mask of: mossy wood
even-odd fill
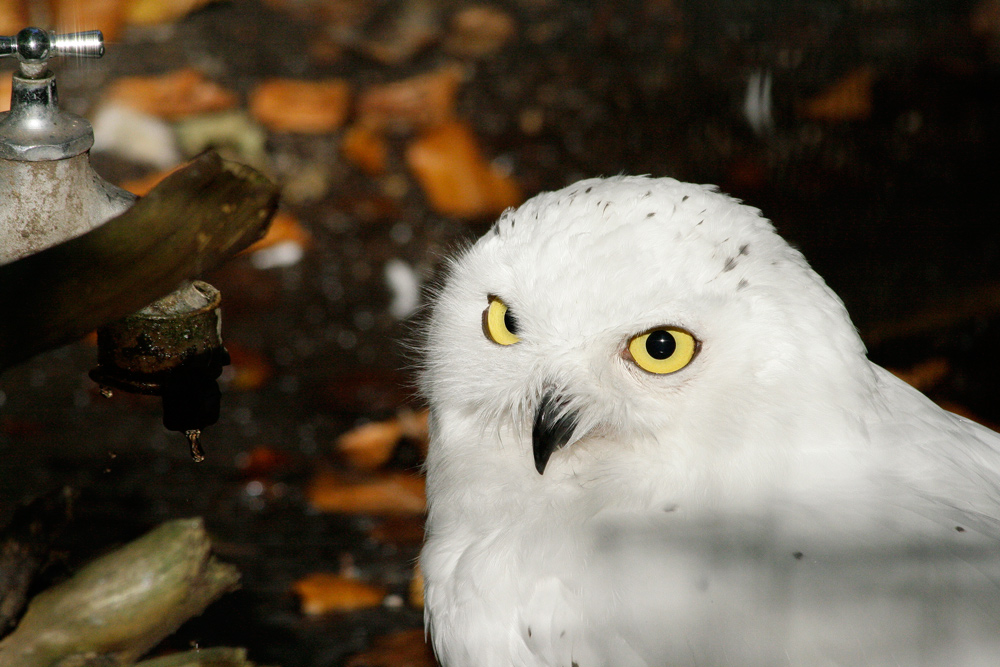
[[[34,598],[14,631],[0,642],[0,667],[57,667],[131,664],[191,617],[200,614],[213,600],[237,587],[239,575],[234,567],[218,562],[210,553],[210,544],[201,520],[196,518],[171,521],[117,550],[85,566],[70,579],[45,591]],[[183,662],[179,664],[241,665],[239,661],[224,662],[221,652],[216,662]],[[240,657],[229,653],[228,658]]]
[[[249,167],[224,160],[211,151],[168,177],[129,210],[92,231],[41,252],[0,267],[0,371],[48,349],[76,340],[97,328],[114,321],[173,291],[181,282],[197,277],[238,253],[263,235],[277,207],[278,190],[269,180]]]

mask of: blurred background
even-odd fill
[[[1000,423],[1000,171],[1000,0],[933,2],[925,0],[631,0],[627,1],[459,0],[60,0],[50,4],[0,0],[0,34],[12,35],[25,26],[104,31],[108,49],[103,59],[54,61],[62,107],[91,119],[97,136],[91,163],[105,178],[141,195],[173,168],[210,147],[261,171],[283,188],[281,209],[265,240],[205,277],[223,292],[223,337],[234,362],[223,372],[221,417],[202,434],[207,460],[193,463],[183,435],[163,429],[159,399],[120,393],[106,399],[86,374],[96,361],[94,337],[39,356],[0,376],[0,526],[30,499],[70,486],[79,493],[33,590],[64,579],[90,559],[172,517],[203,516],[220,558],[239,567],[244,583],[158,647],[158,654],[194,646],[245,645],[256,663],[296,667],[434,664],[423,646],[419,583],[414,567],[422,536],[423,491],[419,471],[427,422],[411,371],[423,288],[438,276],[443,256],[483,233],[503,208],[585,177],[632,172],[712,184],[762,210],[843,298],[874,358],[952,409],[988,424]],[[15,62],[1,61],[0,98],[5,100]]]

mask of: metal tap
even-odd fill
[[[136,196],[103,180],[90,166],[89,151],[95,138],[89,121],[59,108],[55,76],[48,68],[48,61],[57,56],[101,57],[105,51],[101,31],[58,34],[29,26],[13,37],[0,37],[0,57],[17,57],[20,70],[13,75],[11,110],[0,115],[0,265],[10,263],[82,235],[126,211],[136,202]],[[216,380],[230,360],[221,340],[220,293],[209,284],[194,280],[132,315],[98,330],[98,366],[90,374],[108,397],[114,389],[162,396],[165,427],[186,434],[195,461],[203,460],[199,439],[201,429],[218,420],[220,393]]]
[[[10,112],[0,114],[0,264],[11,262],[80,235],[128,209],[135,202],[136,196],[107,182],[91,169],[88,152],[94,141],[93,128],[86,119],[60,109],[55,77],[48,67],[48,60],[62,56],[97,58],[105,53],[100,30],[60,35],[35,28],[26,28],[13,37],[0,37],[0,57],[17,57],[20,69],[13,76]]]

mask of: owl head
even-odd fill
[[[868,367],[863,346],[840,301],[797,251],[782,239],[760,212],[708,187],[683,183],[670,178],[625,177],[585,180],[557,192],[544,193],[504,213],[484,236],[450,261],[445,281],[435,294],[426,335],[422,387],[432,409],[432,441],[428,474],[459,474],[506,484],[598,484],[611,476],[634,484],[674,477],[678,486],[693,486],[707,475],[753,478],[766,460],[781,460],[789,449],[809,446],[809,432],[839,426],[862,396]]]

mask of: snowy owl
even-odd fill
[[[849,665],[1000,666],[1000,435],[944,410],[870,361],[841,301],[757,211],[709,187],[644,176],[588,180],[532,199],[503,214],[488,233],[454,259],[432,302],[421,385],[431,409],[431,442],[426,464],[429,511],[422,559],[428,632],[443,667],[553,667]]]

